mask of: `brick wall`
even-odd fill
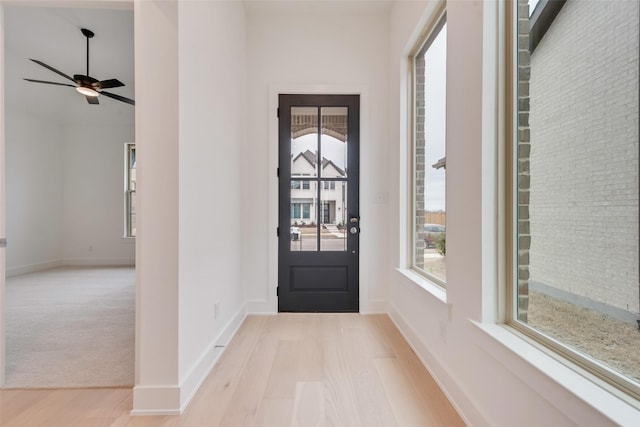
[[[424,55],[420,55],[416,57],[415,70],[415,120],[414,159],[414,178],[415,182],[414,191],[414,200],[415,220],[414,229],[414,262],[416,267],[424,269],[425,232],[424,234],[425,212],[424,196],[425,192],[425,122],[425,60]]]
[[[529,48],[530,40],[529,33],[530,29],[528,0],[518,0],[517,45],[517,60],[518,64],[517,75],[517,88],[518,108],[517,131],[518,136],[517,151],[517,199],[518,207],[517,211],[518,241],[517,255],[518,259],[517,290],[518,301],[517,318],[523,322],[527,322],[529,295],[529,254],[531,241],[529,219],[530,177],[529,157],[530,153],[529,104],[530,55]]]
[[[613,2],[569,0],[562,9],[531,57],[530,98],[530,161],[523,156],[519,161],[522,172],[519,177],[519,221],[529,217],[531,235],[529,255],[525,253],[526,242],[520,241],[521,257],[528,257],[531,281],[541,283],[566,292],[635,313],[639,312],[638,243],[638,103],[638,2],[625,0]],[[526,154],[528,134],[521,134],[520,154]],[[527,133],[525,116],[521,116],[519,132]],[[519,99],[521,111],[528,110],[528,100]],[[518,221],[525,229],[521,239],[525,240],[528,223]],[[521,271],[522,286],[529,272]],[[530,197],[525,188],[530,185]]]

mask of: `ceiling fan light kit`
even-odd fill
[[[33,59],[29,59],[33,62],[57,74],[74,83],[74,85],[69,84],[24,78],[26,81],[45,84],[73,87],[86,98],[87,102],[94,105],[99,104],[97,97],[102,94],[108,97],[134,106],[136,102],[132,99],[108,92],[102,89],[121,87],[126,86],[117,79],[109,79],[100,81],[94,78],[89,75],[89,41],[95,34],[90,30],[84,28],[80,30],[87,40],[86,57],[86,64],[87,68],[86,75],[77,74],[72,77],[40,61]]]
[[[76,91],[86,96],[95,97],[99,96],[101,94],[100,93],[90,87],[78,86],[77,88],[76,86]]]

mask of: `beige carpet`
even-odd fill
[[[42,387],[47,388],[132,386],[134,381],[134,338],[135,272],[134,268],[81,268],[63,267],[9,278],[6,288],[6,387]]]

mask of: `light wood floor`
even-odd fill
[[[131,417],[132,393],[130,389],[24,390],[0,390],[0,427],[107,426],[204,426],[310,426],[464,426],[463,422],[387,316],[383,315],[366,316],[355,314],[280,314],[276,316],[249,316],[244,323],[183,415],[170,417]]]

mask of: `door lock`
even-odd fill
[[[351,227],[349,231],[350,231],[350,233],[355,235],[356,234],[358,233],[358,228],[354,226],[352,227]]]

